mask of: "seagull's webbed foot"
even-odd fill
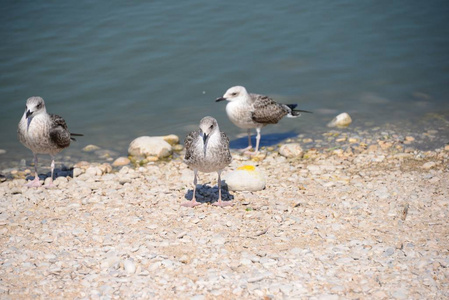
[[[243,154],[247,156],[252,157],[256,156],[261,152],[257,151],[252,151],[246,150],[248,151],[244,151]]]
[[[34,180],[31,181],[25,184],[26,187],[39,187],[43,184],[40,181],[38,176],[35,176]]]
[[[229,201],[225,201],[219,200],[216,202],[212,203],[212,205],[222,207],[232,206],[236,203]]]
[[[194,199],[190,201],[187,201],[181,204],[181,206],[188,207],[192,207],[192,208],[196,206],[203,204],[199,202],[198,202]]]
[[[245,153],[250,151],[248,150],[252,150],[254,148],[252,146],[248,146],[248,147],[241,149],[237,150],[240,152]]]
[[[51,182],[49,183],[45,185],[44,184],[44,188],[48,189],[55,188],[56,188],[56,184],[55,186],[53,182]]]

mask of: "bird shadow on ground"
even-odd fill
[[[218,186],[214,186],[212,187],[205,184],[201,185],[199,183],[196,187],[196,200],[201,203],[212,203],[218,201]],[[225,183],[222,180],[222,200],[225,201],[232,201],[234,198],[234,196],[230,194],[228,189]],[[186,200],[192,200],[193,196],[193,189],[189,189],[185,195]]]
[[[260,147],[267,146],[272,146],[278,144],[284,140],[289,138],[293,138],[298,136],[298,134],[292,131],[289,132],[281,133],[262,134],[261,136]],[[247,147],[248,145],[248,138],[249,137],[246,136],[230,141],[230,148],[233,149],[242,149]],[[251,135],[251,141],[254,148],[256,144],[256,135]]]
[[[54,171],[54,178],[52,179],[56,179],[58,177],[72,177],[73,179],[73,168],[70,168],[70,169],[64,166],[60,167],[62,168],[55,168]],[[48,173],[44,173],[38,174],[40,180],[46,181],[45,180],[45,179],[51,176],[51,171],[46,172]],[[27,175],[25,179],[28,180],[33,180],[35,176],[34,177],[34,172],[28,175]]]

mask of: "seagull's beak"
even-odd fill
[[[28,117],[33,113],[29,110],[27,110],[26,113],[26,118],[30,118]]]
[[[31,122],[33,118],[31,115],[30,117],[28,116],[32,113],[29,114],[29,110],[26,115],[27,117],[27,129],[28,131]]]
[[[204,158],[206,155],[207,147],[208,137],[210,137],[206,134],[202,132],[201,134],[202,136],[203,142]]]
[[[220,97],[216,99],[215,102],[218,102],[227,100],[227,99],[223,97]]]

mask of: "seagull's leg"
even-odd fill
[[[55,166],[54,160],[54,156],[51,156],[52,161],[51,164],[51,175],[50,182],[49,184],[44,186],[46,188],[52,188],[56,186],[53,183],[54,168]]]
[[[240,150],[241,152],[245,152],[251,149],[252,149],[251,134],[251,129],[247,129],[248,139],[248,147],[245,148]]]
[[[259,147],[261,136],[261,128],[256,128],[257,133],[256,140],[256,147],[254,152],[245,151],[245,154],[251,156],[257,156],[259,152]]]
[[[187,201],[181,204],[181,206],[188,207],[193,207],[199,205],[201,205],[201,203],[196,201],[196,197],[195,196],[196,192],[197,178],[197,170],[194,170],[194,181],[193,196],[191,201]]]
[[[218,201],[213,203],[212,205],[221,206],[221,207],[230,206],[234,205],[235,204],[230,201],[222,201],[221,196],[221,170],[220,170],[216,173],[218,173],[218,184],[219,196]]]
[[[259,146],[261,137],[261,128],[256,128],[257,133],[256,140],[256,145],[255,154],[257,154],[259,150]]]
[[[34,155],[34,163],[35,175],[34,179],[26,184],[25,185],[25,186],[30,187],[37,187],[41,186],[41,184],[39,180],[38,172],[37,171],[38,159],[37,154],[33,153]]]

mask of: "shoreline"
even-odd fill
[[[382,139],[372,136],[358,137],[330,132],[322,136],[319,148],[315,139],[309,149],[307,137],[300,137],[305,152],[303,158],[286,158],[278,154],[278,146],[271,148],[264,160],[252,161],[233,153],[233,162],[223,173],[228,173],[243,165],[253,165],[267,177],[267,187],[259,192],[230,192],[236,205],[222,209],[205,203],[193,209],[180,206],[192,189],[193,173],[182,161],[182,151],[170,160],[135,167],[127,166],[110,168],[102,162],[82,164],[73,169],[73,177],[55,178],[56,190],[23,188],[24,179],[7,180],[0,184],[0,248],[2,255],[0,297],[100,298],[155,298],[228,299],[293,298],[336,299],[359,298],[445,298],[449,296],[449,258],[446,221],[449,216],[449,169],[449,146],[431,151],[421,151],[413,148],[418,138],[389,134]],[[216,173],[199,173],[199,198],[217,200]]]

